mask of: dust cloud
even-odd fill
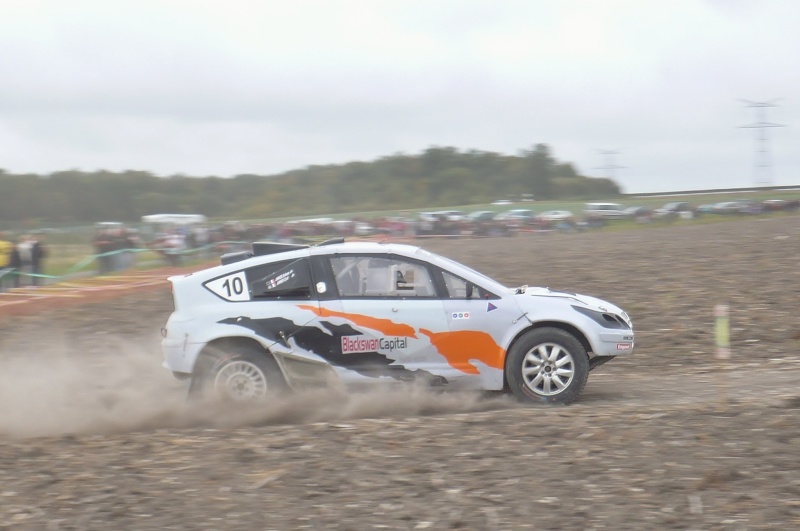
[[[162,368],[157,349],[145,341],[140,344],[130,339],[103,337],[103,349],[87,347],[63,337],[49,337],[46,341],[27,352],[2,352],[0,359],[0,436],[22,438],[85,434],[102,434],[163,429],[200,427],[219,428],[339,421],[359,418],[400,417],[481,411],[514,407],[513,401],[506,397],[489,397],[477,393],[436,391],[425,387],[397,385],[377,386],[368,390],[347,392],[333,388],[288,393],[256,406],[225,404],[209,400],[187,401],[187,383],[175,380],[167,370]]]

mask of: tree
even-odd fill
[[[532,192],[539,198],[544,199],[549,199],[553,197],[553,192],[552,181],[554,170],[555,162],[550,152],[550,148],[545,144],[540,144],[535,145],[533,150],[526,153],[527,168],[530,180]]]
[[[212,218],[273,217],[284,215],[311,215],[355,211],[423,208],[440,205],[488,202],[498,198],[532,194],[541,199],[598,195],[611,196],[620,194],[618,186],[608,179],[588,179],[581,176],[571,163],[557,162],[547,144],[535,144],[531,150],[511,155],[475,150],[460,151],[456,148],[433,146],[417,155],[398,153],[369,162],[355,161],[344,164],[316,165],[275,175],[242,174],[230,179],[178,175],[162,178],[145,171],[130,170],[118,173],[108,171],[86,172],[75,170],[56,172],[46,176],[0,173],[0,223],[15,226],[34,223],[51,223],[111,221],[137,222],[143,215],[168,212],[204,214]]]

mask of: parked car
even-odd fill
[[[477,211],[470,213],[467,217],[469,221],[473,223],[480,222],[484,222],[493,221],[497,215],[497,212],[491,211],[484,211]]]
[[[436,212],[436,213],[442,216],[449,221],[454,221],[456,222],[465,221],[467,218],[466,214],[462,211],[456,210],[444,210]]]
[[[627,217],[638,221],[650,221],[654,216],[654,212],[650,208],[642,206],[632,206],[626,208],[625,211]]]
[[[564,210],[552,210],[543,212],[536,217],[540,220],[547,222],[557,222],[570,221],[574,219],[572,212]]]
[[[800,199],[770,199],[762,201],[762,205],[765,211],[793,211],[800,208]]]
[[[780,211],[788,209],[789,201],[781,199],[770,199],[762,201],[762,205],[765,211]]]
[[[654,217],[659,218],[670,218],[674,219],[680,217],[691,217],[692,213],[692,208],[689,202],[669,202],[654,211]]]
[[[753,200],[737,200],[738,206],[738,214],[747,214],[754,215],[763,213],[764,208],[761,202]]]
[[[375,233],[375,227],[369,223],[362,221],[356,221],[354,225],[353,234],[359,236],[367,236],[371,235]]]
[[[763,212],[763,206],[759,202],[751,200],[738,200],[736,201],[730,201],[715,203],[712,208],[712,213],[721,214],[759,214]]]
[[[515,234],[518,227],[497,219],[498,215],[496,211],[477,211],[468,215],[469,227],[473,236],[511,236]]]
[[[695,215],[707,214],[714,213],[714,208],[715,204],[702,204],[695,209]]]
[[[582,393],[590,371],[619,355],[629,355],[634,349],[634,330],[629,315],[612,303],[584,295],[526,286],[508,287],[457,262],[411,245],[334,240],[314,246],[267,242],[252,244],[252,250],[223,255],[219,266],[185,275],[170,277],[175,309],[162,330],[164,365],[178,377],[190,380],[190,397],[206,394],[225,400],[245,402],[263,400],[272,393],[318,386],[334,381],[347,385],[401,381],[455,389],[508,390],[522,402],[571,403]]]
[[[740,206],[738,201],[726,201],[722,202],[714,203],[711,208],[711,213],[718,214],[735,214],[740,212]]]
[[[592,203],[586,203],[584,207],[584,214],[590,218],[617,219],[624,219],[628,217],[628,215],[622,205],[617,203],[603,203],[596,202]]]
[[[420,212],[418,221],[415,224],[416,236],[447,235],[454,235],[460,233],[462,226],[466,221],[466,217],[461,211],[439,211],[435,212]]]
[[[536,212],[531,209],[512,209],[502,213],[503,216],[507,217],[511,217],[521,219],[532,219],[536,216]]]
[[[512,209],[498,214],[494,219],[512,221],[522,225],[532,224],[536,217],[535,211],[531,209]]]

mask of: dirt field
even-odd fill
[[[800,528],[800,216],[579,234],[526,235],[488,240],[426,242],[425,247],[465,262],[511,285],[542,285],[595,295],[616,302],[630,313],[638,333],[635,353],[594,370],[580,402],[570,407],[520,407],[507,398],[398,389],[377,393],[344,395],[329,391],[291,397],[258,411],[227,411],[184,403],[185,387],[160,368],[159,330],[172,308],[168,288],[137,292],[114,300],[41,311],[39,315],[0,319],[0,529],[45,529],[781,529]],[[726,365],[714,358],[713,307],[725,301],[731,305],[732,359]]]

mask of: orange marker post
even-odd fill
[[[727,304],[717,304],[714,309],[715,325],[716,359],[720,360],[719,369],[717,372],[722,380],[718,386],[720,390],[720,400],[723,404],[727,404],[727,388],[728,384],[726,370],[727,366],[731,356],[730,343],[730,330],[729,307]]]
[[[726,304],[716,304],[714,312],[715,321],[716,355],[717,359],[724,360],[730,359],[730,335],[729,306]]]

